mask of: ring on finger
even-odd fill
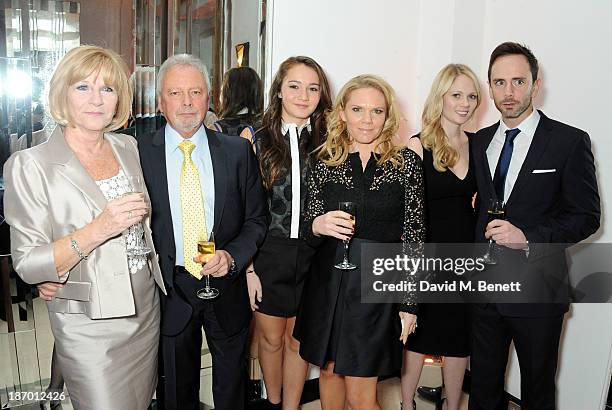
[[[131,220],[132,216],[132,211],[130,211],[132,210],[128,211],[128,216]]]

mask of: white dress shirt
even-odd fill
[[[521,131],[514,139],[513,151],[506,178],[504,188],[504,202],[507,202],[527,154],[534,136],[536,129],[540,119],[540,115],[535,108],[533,112],[518,125],[512,128],[517,128]],[[501,120],[498,128],[486,151],[491,177],[493,179],[506,137],[505,131],[511,129]]]
[[[299,145],[299,137],[303,129],[307,128],[309,132],[311,131],[310,118],[308,118],[306,122],[300,126],[292,123],[282,123],[281,133],[285,135],[289,133],[291,164],[291,189],[292,193],[291,206],[291,217],[290,238],[299,238],[300,207],[301,199],[301,175],[300,168]]]

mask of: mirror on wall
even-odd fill
[[[205,63],[209,70],[211,89],[210,110],[213,114],[218,107],[220,90],[224,73],[230,68],[238,66],[236,46],[248,44],[248,48],[241,47],[242,65],[249,65],[263,76],[265,61],[265,27],[267,0],[175,0],[171,2],[164,2],[160,0],[135,0],[134,5],[135,36],[134,41],[134,66],[135,102],[134,113],[137,137],[141,132],[149,132],[161,125],[155,101],[151,102],[150,96],[155,94],[155,78],[160,66],[168,56],[181,53],[195,54]]]
[[[0,57],[0,150],[3,163],[10,154],[33,145],[32,136],[32,101],[33,81],[30,60],[26,58],[8,57]]]
[[[67,1],[23,0],[0,1],[0,168],[12,153],[40,144],[47,140],[54,126],[45,109],[44,90],[56,64],[68,50],[80,44],[80,3]],[[49,377],[52,342],[47,334],[45,343],[38,343],[42,331],[36,327],[36,319],[46,318],[46,309],[43,301],[34,297],[33,287],[25,283],[16,275],[11,266],[9,229],[4,219],[4,181],[0,175],[0,370],[0,408],[34,403],[32,396],[17,400],[9,400],[13,391],[40,391],[45,388]]]
[[[0,85],[0,139],[0,158],[3,164],[9,154],[18,150],[33,146],[45,141],[53,125],[45,111],[44,100],[44,89],[58,60],[70,49],[80,44],[80,3],[70,1],[46,1],[42,0],[26,1],[4,1],[0,11],[0,19],[4,24],[0,26]]]

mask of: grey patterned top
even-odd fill
[[[275,237],[290,238],[291,222],[292,192],[291,163],[283,167],[280,177],[274,183],[271,189],[267,191],[268,200],[270,212],[270,222],[267,234]],[[309,132],[307,128],[303,128],[300,136],[299,153],[300,171],[301,175],[300,184],[300,226],[303,226],[303,215],[307,190],[306,185],[307,164],[308,152],[306,146],[306,142],[310,138],[305,134]],[[256,136],[256,148],[257,156],[259,157],[264,139],[269,138],[267,131],[261,129]],[[287,133],[283,139],[289,148],[289,137]],[[302,231],[300,228],[300,238]]]

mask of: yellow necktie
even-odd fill
[[[197,247],[198,240],[203,235],[207,237],[206,218],[203,196],[200,183],[200,176],[198,170],[191,157],[191,154],[195,148],[195,144],[190,141],[184,140],[179,145],[179,149],[184,153],[184,158],[181,171],[180,184],[180,197],[182,216],[183,242],[183,251],[185,268],[190,274],[199,279],[203,278],[201,273],[202,267],[200,264],[193,262],[193,257],[198,254]]]

